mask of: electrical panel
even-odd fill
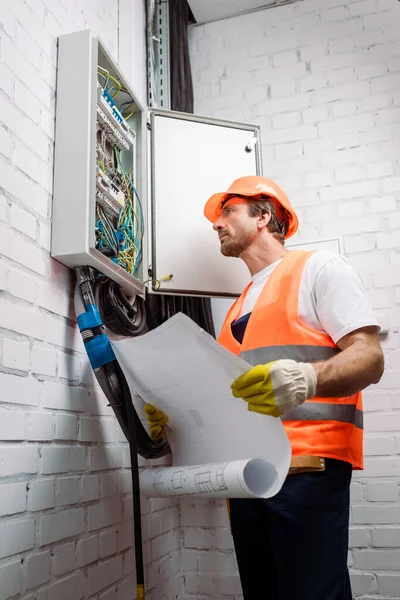
[[[260,132],[257,126],[143,107],[123,75],[99,39],[88,30],[59,36],[54,187],[52,236],[52,256],[71,268],[87,265],[120,284],[127,295],[144,295],[146,287],[153,293],[213,296],[237,296],[248,280],[248,273],[242,261],[226,259],[220,255],[217,236],[203,214],[204,203],[212,193],[225,190],[233,180],[244,175],[261,174]]]
[[[56,121],[55,170],[52,237],[52,256],[70,267],[88,265],[119,283],[127,293],[144,295],[144,282],[148,273],[142,268],[146,262],[146,242],[145,221],[146,217],[145,164],[139,150],[144,140],[145,112],[135,95],[100,41],[87,31],[60,36],[59,44]]]

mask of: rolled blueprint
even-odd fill
[[[141,493],[146,497],[199,496],[213,498],[257,498],[266,495],[276,479],[277,475],[275,468],[264,460],[258,459],[245,460],[190,466],[145,469],[140,476]]]
[[[194,495],[214,497],[232,497],[233,491],[241,497],[271,497],[279,491],[288,472],[291,455],[290,443],[280,419],[247,411],[247,403],[232,396],[230,387],[233,380],[250,369],[251,365],[221,346],[188,317],[179,313],[157,328],[142,336],[112,342],[113,349],[126,378],[135,401],[142,404],[136,407],[141,410],[144,403],[137,396],[163,410],[168,417],[167,435],[172,451],[172,467],[178,475],[167,469],[154,469],[141,475],[141,489],[147,496],[174,495]],[[222,479],[227,483],[222,488],[212,483],[202,486],[197,485],[205,466],[213,472],[223,473]],[[181,487],[173,484],[178,480],[182,483]]]

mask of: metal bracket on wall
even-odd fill
[[[169,28],[169,3],[161,0],[148,0],[148,18],[149,16],[148,28],[148,106],[155,108],[170,109],[170,51]]]

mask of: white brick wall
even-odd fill
[[[400,145],[400,36],[398,28],[400,5],[394,0],[351,0],[346,3],[336,0],[304,0],[297,3],[191,28],[190,38],[196,112],[210,116],[259,123],[262,128],[264,172],[287,190],[301,217],[299,241],[338,235],[343,235],[346,254],[359,271],[370,299],[380,319],[389,323],[390,331],[382,340],[386,358],[386,372],[379,385],[371,387],[365,395],[366,471],[354,475],[352,487],[352,520],[350,542],[350,559],[354,597],[359,598],[400,598],[400,400],[400,335],[399,331],[400,267],[400,166],[398,153]],[[187,598],[241,598],[224,506],[217,503],[185,502],[182,507],[183,543],[183,565]]]
[[[60,0],[2,0],[0,14],[0,438],[0,599],[53,600],[133,600],[135,596],[135,579],[132,549],[132,506],[129,464],[124,441],[112,411],[96,384],[73,319],[72,290],[74,282],[70,271],[49,258],[57,52],[57,35],[88,28],[99,35],[116,60],[120,60],[124,70],[142,100],[146,98],[145,78],[144,7],[142,0],[99,0],[95,2]],[[143,509],[146,576],[149,600],[173,600],[180,594],[182,586],[180,554],[179,507],[170,501],[155,502],[143,501]]]

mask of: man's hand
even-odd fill
[[[154,440],[159,440],[163,438],[166,439],[165,426],[168,421],[168,417],[160,410],[150,404],[146,403],[144,406],[144,411],[146,415],[149,422],[150,428],[150,437]]]
[[[294,360],[284,359],[256,366],[235,380],[231,385],[233,397],[242,398],[248,403],[248,410],[271,416],[278,417],[294,408],[305,401],[315,396],[317,385],[317,375],[311,363],[298,363]]]

